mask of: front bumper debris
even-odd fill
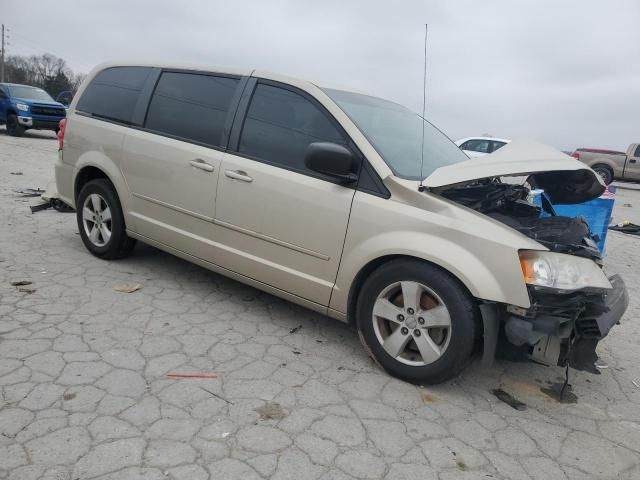
[[[594,365],[598,358],[595,351],[598,342],[606,336],[614,325],[618,323],[628,307],[629,299],[625,284],[619,274],[608,278],[613,288],[608,290],[590,289],[564,294],[542,288],[530,287],[529,291],[532,302],[531,307],[527,309],[495,304],[484,304],[481,308],[485,330],[483,364],[490,365],[494,357],[516,360],[530,360],[541,364],[564,366],[568,364],[574,368],[595,373],[600,373]]]
[[[598,342],[606,336],[614,325],[618,324],[629,305],[629,296],[623,280],[618,274],[608,278],[614,288],[605,295],[605,305],[606,311],[599,315],[593,316],[585,315],[579,322],[580,336],[577,341],[574,341],[568,354],[568,362],[574,368],[595,373],[600,373],[594,365],[598,358],[595,350]]]

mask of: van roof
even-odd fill
[[[288,83],[305,82],[316,86],[320,88],[327,88],[371,95],[367,93],[359,91],[353,88],[341,85],[337,85],[326,82],[310,80],[283,75],[276,73],[244,68],[227,67],[216,65],[206,64],[159,62],[114,61],[100,64],[95,67],[91,72],[90,76],[94,75],[100,71],[112,67],[151,67],[169,69],[192,70],[196,71],[221,73],[230,75],[249,76],[263,77],[272,78],[276,77],[283,82]]]

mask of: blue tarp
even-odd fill
[[[608,228],[611,222],[611,218],[614,204],[616,187],[609,186],[603,195],[598,198],[579,204],[568,205],[564,204],[554,204],[553,208],[557,216],[576,217],[583,217],[587,222],[593,235],[597,237],[597,244],[601,254],[604,254],[605,244]],[[541,206],[542,200],[541,196],[543,192],[539,190],[535,190],[531,192],[532,196],[532,202],[536,205]],[[547,215],[544,211],[542,215]]]

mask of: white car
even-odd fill
[[[511,142],[511,140],[489,137],[468,137],[456,141],[455,144],[461,149],[470,157],[477,157],[486,155],[491,153]]]

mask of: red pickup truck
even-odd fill
[[[632,143],[625,152],[609,150],[588,148],[578,148],[570,155],[589,166],[600,175],[605,183],[609,184],[615,179],[640,181],[640,143]]]

